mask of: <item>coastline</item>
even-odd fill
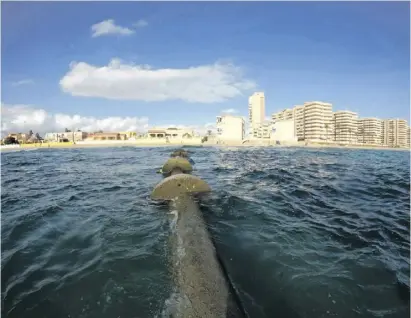
[[[15,147],[7,147],[1,146],[1,152],[6,151],[14,151],[57,148],[67,149],[70,148],[100,148],[123,147],[151,148],[164,147],[215,147],[219,148],[242,147],[261,147],[284,148],[319,148],[352,149],[384,150],[399,151],[410,151],[410,148],[396,148],[376,146],[354,145],[318,144],[320,143],[284,143],[280,145],[271,144],[266,142],[246,142],[248,143],[230,142],[219,144],[212,142],[201,143],[195,142],[176,143],[156,142],[147,142],[129,141],[127,142],[106,142],[84,143],[54,143],[32,144],[25,144]]]

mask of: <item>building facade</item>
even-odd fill
[[[185,128],[170,127],[166,128],[153,128],[149,129],[147,134],[149,138],[168,138],[177,139],[190,138],[194,136],[194,132],[193,129]]]
[[[327,103],[316,101],[304,103],[304,140],[323,141],[333,141],[334,133],[334,129],[332,107],[331,103]]]
[[[224,141],[242,141],[245,137],[245,123],[244,118],[240,116],[226,115],[221,116],[217,116],[216,122],[217,132],[217,140]]]
[[[358,118],[357,133],[357,142],[361,144],[378,145],[383,145],[383,120],[376,118]]]
[[[271,117],[272,122],[294,119],[294,109],[285,109],[281,111],[276,113],[273,113]]]
[[[251,96],[249,98],[249,119],[250,137],[258,138],[258,131],[260,127],[265,121],[265,97],[264,92],[256,92]]]
[[[357,132],[358,118],[358,114],[351,111],[345,110],[343,111],[338,111],[333,113],[334,119],[334,140],[339,143],[347,143],[345,144],[357,143]]]
[[[44,137],[45,142],[46,141],[56,142],[67,141],[74,142],[81,141],[87,138],[88,136],[88,132],[74,131],[72,132],[58,132],[46,133]]]
[[[30,138],[29,134],[23,133],[9,133],[7,137],[12,137],[20,143],[26,143],[29,139]]]
[[[257,127],[257,131],[256,138],[261,139],[270,139],[273,125],[271,121],[264,121]]]
[[[382,124],[382,143],[390,147],[406,147],[408,143],[407,139],[408,129],[407,121],[402,119],[385,119]]]
[[[110,140],[108,141],[119,140],[126,140],[126,135],[115,132],[99,132],[95,133],[91,133],[88,135],[87,140],[100,141],[105,141]]]
[[[280,141],[278,142],[289,141],[293,141],[293,142],[297,141],[297,137],[295,131],[295,120],[293,119],[288,119],[286,120],[280,120],[273,123],[272,127],[271,140]]]

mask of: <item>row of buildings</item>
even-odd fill
[[[247,137],[245,130],[245,120],[242,116],[225,115],[217,117],[217,130],[218,138],[225,141],[254,140],[261,140],[268,139],[280,141],[300,141],[323,142],[342,144],[358,144],[394,147],[410,147],[410,128],[404,119],[359,118],[357,113],[346,110],[333,112],[332,104],[318,101],[308,102],[273,114],[268,121],[265,116],[265,96],[263,92],[257,92],[249,97],[248,110],[249,132]]]
[[[309,102],[272,114],[271,121],[274,126],[278,122],[289,121],[294,128],[294,135],[297,140],[320,141],[334,142],[341,144],[356,144],[373,145],[393,147],[410,147],[410,128],[404,119],[359,118],[357,113],[348,110],[332,111],[332,104],[316,101],[313,102]]]
[[[183,139],[195,137],[195,133],[192,129],[184,128],[171,127],[167,128],[150,128],[146,134],[138,134],[135,132],[104,132],[102,131],[96,132],[72,131],[67,129],[63,132],[50,132],[45,134],[43,139],[37,135],[37,136],[24,133],[12,133],[8,134],[8,137],[12,137],[20,143],[49,142],[70,142],[93,141],[109,141],[134,140],[142,138],[159,139]]]

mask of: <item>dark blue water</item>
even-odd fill
[[[410,160],[409,153],[396,151],[247,148],[238,149],[190,148],[197,173],[213,187],[213,193],[203,200],[201,207],[217,245],[218,250],[245,307],[251,317],[409,317],[409,260]],[[2,315],[6,317],[32,318],[87,317],[105,318],[160,317],[167,306],[172,287],[168,267],[168,238],[170,230],[167,207],[150,201],[147,196],[162,177],[156,171],[170,155],[171,148],[128,148],[50,149],[1,153]]]

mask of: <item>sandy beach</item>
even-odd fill
[[[277,148],[292,147],[315,148],[355,149],[383,150],[406,151],[410,151],[410,148],[394,148],[378,146],[352,145],[325,144],[315,143],[296,142],[294,143],[284,143],[277,145],[272,143],[259,141],[255,142],[248,142],[244,143],[236,142],[219,143],[213,142],[200,143],[196,142],[173,143],[157,142],[150,142],[129,141],[125,142],[106,142],[84,143],[80,142],[76,143],[53,143],[31,144],[24,144],[17,147],[9,147],[1,146],[1,151],[12,151],[27,150],[57,148],[92,148],[123,147],[141,147],[145,148],[154,147],[216,147],[220,148],[235,147],[273,147]]]

